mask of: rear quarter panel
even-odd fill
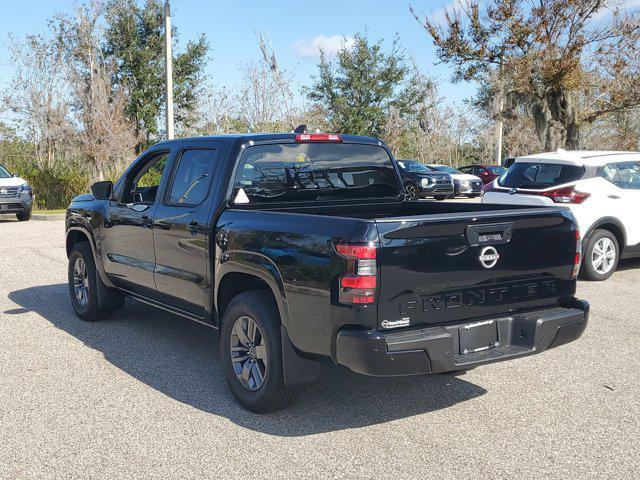
[[[333,356],[333,342],[339,329],[346,325],[358,325],[369,328],[375,327],[377,318],[374,307],[351,307],[340,305],[337,301],[337,281],[344,268],[343,261],[337,255],[332,245],[336,243],[360,243],[378,240],[374,223],[369,221],[336,217],[267,211],[230,209],[224,211],[218,221],[215,242],[216,299],[219,285],[226,274],[233,272],[249,273],[260,277],[270,285],[278,302],[283,323],[294,346],[302,351],[327,356]]]

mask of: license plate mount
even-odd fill
[[[500,346],[499,341],[497,323],[495,320],[487,320],[463,325],[459,327],[459,338],[460,354],[465,355],[491,349]]]

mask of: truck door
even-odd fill
[[[154,296],[156,291],[153,273],[155,262],[153,243],[152,223],[157,206],[157,198],[169,154],[169,151],[153,151],[137,162],[118,186],[116,192],[116,198],[109,203],[108,210],[100,236],[102,260],[106,272],[115,285],[145,296]]]
[[[177,152],[166,192],[158,206],[154,219],[154,239],[156,263],[155,268],[155,281],[160,300],[172,306],[203,317],[206,313],[206,297],[211,294],[212,280],[210,250],[210,237],[212,226],[212,208],[214,197],[212,190],[217,182],[219,162],[223,146],[205,148],[185,148]]]

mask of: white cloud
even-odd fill
[[[459,10],[464,7],[468,7],[468,0],[451,0],[444,5],[439,9],[428,15],[429,20],[436,23],[441,23],[445,21],[446,17],[445,15],[447,11],[451,12],[455,10]]]
[[[331,35],[333,36],[324,35],[320,35],[310,39],[306,38],[296,41],[293,45],[293,50],[299,57],[315,59],[319,58],[321,50],[328,56],[334,56],[339,51],[343,49],[349,49],[353,47],[355,41],[353,37],[349,36]]]

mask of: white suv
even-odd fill
[[[507,172],[484,188],[482,202],[489,203],[564,206],[570,208],[576,219],[582,235],[583,257],[581,272],[584,278],[592,280],[604,280],[610,277],[616,269],[619,259],[640,256],[640,152],[566,151],[560,149],[556,152],[538,154],[517,158]]]

